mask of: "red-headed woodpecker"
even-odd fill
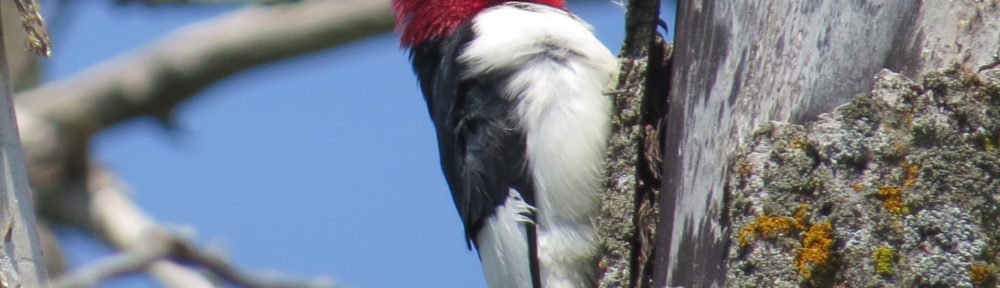
[[[609,134],[611,102],[603,93],[616,75],[616,58],[593,34],[589,25],[567,11],[562,0],[505,1],[501,0],[393,0],[402,46],[409,48],[412,62],[437,134],[441,165],[466,231],[467,240],[477,248],[489,287],[540,288],[595,287],[598,251],[595,224],[600,205],[603,177],[603,160]]]

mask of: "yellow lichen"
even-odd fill
[[[834,241],[831,233],[832,227],[831,223],[825,222],[818,224],[813,224],[809,222],[810,214],[808,204],[802,203],[792,217],[759,214],[753,221],[742,228],[738,233],[738,244],[742,247],[746,247],[757,237],[767,238],[791,231],[801,231],[801,246],[798,250],[795,264],[802,277],[810,278],[814,270],[826,266],[830,260]]]
[[[822,267],[828,263],[834,242],[834,240],[831,235],[832,226],[828,221],[820,224],[810,226],[808,230],[803,235],[802,242],[802,246],[796,259],[796,265],[802,277],[807,278],[811,278],[813,270]]]
[[[806,147],[807,145],[807,139],[803,137],[797,137],[793,139],[792,140],[788,146],[791,149],[802,149]]]
[[[855,192],[861,192],[863,189],[864,191],[864,186],[862,183],[858,182],[856,183],[855,183],[851,186]]]
[[[883,202],[883,207],[890,213],[894,215],[899,215],[908,213],[909,211],[905,205],[903,199],[903,188],[914,185],[918,179],[921,166],[916,163],[911,163],[904,159],[899,164],[903,171],[903,178],[901,186],[884,186],[878,189],[877,195]]]
[[[982,86],[985,84],[983,80],[975,73],[971,71],[967,72],[961,76],[962,85],[968,87],[977,87]]]
[[[767,217],[759,218],[757,222],[758,226],[757,227],[759,232],[762,237],[768,238],[789,230],[793,227],[792,222],[788,217],[774,216],[772,217]]]
[[[886,246],[882,246],[877,248],[873,251],[871,256],[874,263],[875,272],[878,274],[888,276],[893,273],[893,263],[894,253],[891,247]]]
[[[752,171],[752,167],[749,161],[743,160],[742,159],[737,166],[737,172],[741,175],[745,177],[749,175]]]
[[[755,236],[756,229],[752,223],[740,229],[738,236],[738,243],[740,247],[744,247],[748,246]]]
[[[901,143],[897,143],[893,145],[893,152],[897,155],[901,155],[906,154],[909,150],[909,146],[906,145]],[[909,120],[912,121],[912,120],[913,119]]]
[[[991,281],[994,276],[993,273],[994,273],[989,265],[982,263],[974,263],[969,266],[968,271],[968,275],[970,279],[974,284],[979,285],[985,285]]]
[[[985,151],[988,152],[992,152],[996,150],[996,147],[990,137],[984,137],[983,140],[983,146]]]
[[[799,207],[793,216],[795,220],[796,228],[803,230],[805,230],[809,224],[809,205],[803,202]]]
[[[795,220],[789,217],[781,216],[758,215],[753,222],[742,228],[738,234],[738,241],[741,247],[745,247],[751,243],[759,234],[760,237],[769,238],[775,236],[780,233],[791,230],[794,226]]]
[[[902,188],[895,186],[884,186],[879,189],[877,194],[880,199],[882,199],[884,208],[890,213],[896,215],[900,215],[908,212],[908,210],[905,206],[903,202],[902,195]]]
[[[903,181],[903,186],[905,187],[913,185],[916,181],[919,175],[920,165],[916,163],[908,163],[907,161],[903,161],[902,166],[905,170],[905,177]]]

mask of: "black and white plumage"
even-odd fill
[[[611,103],[603,93],[616,75],[616,60],[609,50],[594,36],[588,25],[562,8],[561,1],[529,1],[540,3],[480,0],[396,0],[395,5],[403,32],[404,46],[410,46],[413,65],[436,130],[442,167],[470,241],[477,247],[489,287],[593,287],[597,271],[596,217],[598,213],[603,177],[602,167],[609,130]]]

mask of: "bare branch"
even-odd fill
[[[107,171],[89,166],[86,146],[91,135],[104,128],[140,116],[167,117],[175,105],[192,97],[205,87],[226,77],[261,65],[342,44],[391,29],[392,23],[387,0],[352,0],[348,1],[311,1],[295,4],[248,8],[182,29],[149,46],[99,65],[72,78],[33,89],[17,96],[18,109],[23,109],[21,115],[33,185],[45,202],[46,209],[68,224],[83,227],[124,252],[76,272],[56,283],[57,287],[88,286],[101,280],[123,274],[146,271],[167,287],[214,287],[214,283],[199,269],[182,264],[195,264],[221,280],[247,287],[332,287],[329,280],[303,282],[284,276],[261,277],[239,271],[222,257],[199,249],[187,241],[170,233],[126,197],[124,185]],[[11,267],[3,275],[3,283],[18,283],[16,271],[35,267]],[[13,233],[19,238],[28,227],[18,222]],[[29,247],[8,245],[16,250]],[[12,201],[18,203],[30,205],[30,201]],[[22,283],[34,283],[21,276]]]
[[[55,221],[84,228],[125,253],[104,261],[94,268],[74,274],[78,283],[88,283],[104,277],[133,272],[141,267],[167,287],[214,287],[213,283],[199,270],[177,263],[184,261],[198,264],[222,280],[250,287],[330,286],[326,282],[307,282],[284,280],[288,277],[252,277],[236,269],[222,258],[200,250],[176,237],[167,237],[171,243],[168,258],[159,250],[136,252],[149,248],[150,235],[171,235],[125,196],[125,186],[107,171],[91,166],[86,147],[91,136],[102,129],[141,116],[167,117],[177,104],[192,97],[208,85],[234,74],[265,64],[338,45],[390,30],[392,23],[387,0],[363,0],[321,1],[317,0],[285,5],[251,7],[181,29],[148,46],[98,65],[71,78],[39,87],[19,94],[17,101],[32,183],[39,198],[43,199],[42,212]]]
[[[114,175],[100,167],[91,166],[86,187],[81,187],[76,195],[84,195],[85,199],[81,199],[64,205],[86,206],[90,210],[74,209],[67,209],[67,211],[81,212],[85,214],[69,216],[73,218],[88,219],[92,222],[91,230],[113,246],[125,251],[131,251],[139,249],[145,249],[148,244],[149,235],[164,235],[168,234],[165,229],[145,213],[126,196],[128,188]],[[200,273],[192,269],[170,261],[166,259],[157,259],[148,265],[147,271],[167,287],[214,287],[212,283]]]
[[[91,287],[98,284],[102,281],[119,276],[143,271],[151,264],[157,260],[163,259],[169,256],[169,247],[165,241],[155,241],[142,249],[137,249],[129,250],[114,256],[100,260],[54,281],[51,287],[56,288],[83,287]]]
[[[103,128],[140,116],[154,116],[165,120],[178,103],[191,97],[204,88],[226,77],[261,65],[338,45],[391,30],[392,22],[387,0],[347,0],[343,1],[306,1],[296,4],[251,7],[199,24],[186,27],[143,49],[108,61],[66,80],[45,85],[18,95],[18,105],[39,113],[42,117],[56,122],[58,126],[86,138]]]
[[[330,279],[322,278],[310,281],[304,281],[292,278],[288,276],[275,274],[273,275],[262,276],[254,274],[245,273],[239,270],[220,255],[207,250],[200,249],[191,242],[179,237],[172,237],[169,239],[173,249],[173,257],[178,260],[184,262],[191,262],[200,265],[219,277],[227,281],[240,286],[252,288],[256,287],[265,288],[308,288],[313,287],[317,288],[336,287]]]
[[[221,255],[199,248],[185,237],[169,231],[146,214],[126,196],[128,189],[116,176],[100,167],[92,166],[90,170],[89,188],[82,192],[90,194],[85,205],[91,209],[85,214],[74,217],[91,219],[101,237],[125,252],[96,262],[53,282],[53,287],[89,287],[109,278],[134,273],[149,272],[168,287],[214,287],[211,281],[201,273],[180,263],[202,267],[217,278],[242,287],[335,287],[331,280],[323,278],[305,281],[282,275],[256,276],[239,270]],[[81,205],[81,203],[65,203],[65,205]],[[69,209],[73,211],[84,211],[77,209]]]

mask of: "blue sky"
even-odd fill
[[[249,271],[280,271],[302,276],[328,276],[352,287],[485,287],[475,252],[466,250],[462,228],[439,168],[433,131],[404,51],[399,50],[396,35],[389,33],[325,51],[247,71],[209,87],[177,110],[178,130],[166,132],[150,119],[133,121],[99,134],[91,148],[96,160],[116,171],[135,191],[134,199],[156,218],[169,225],[193,228],[200,243],[223,250],[240,267]],[[116,55],[144,45],[185,24],[201,21],[231,10],[232,6],[119,6],[109,1],[76,1],[54,29],[54,56],[45,62],[45,80],[62,79]],[[623,9],[607,1],[589,1],[570,8],[594,26],[600,39],[616,52],[623,37]],[[77,231],[60,232],[70,263],[76,268],[112,251]],[[101,287],[157,287],[141,275],[107,282]]]

